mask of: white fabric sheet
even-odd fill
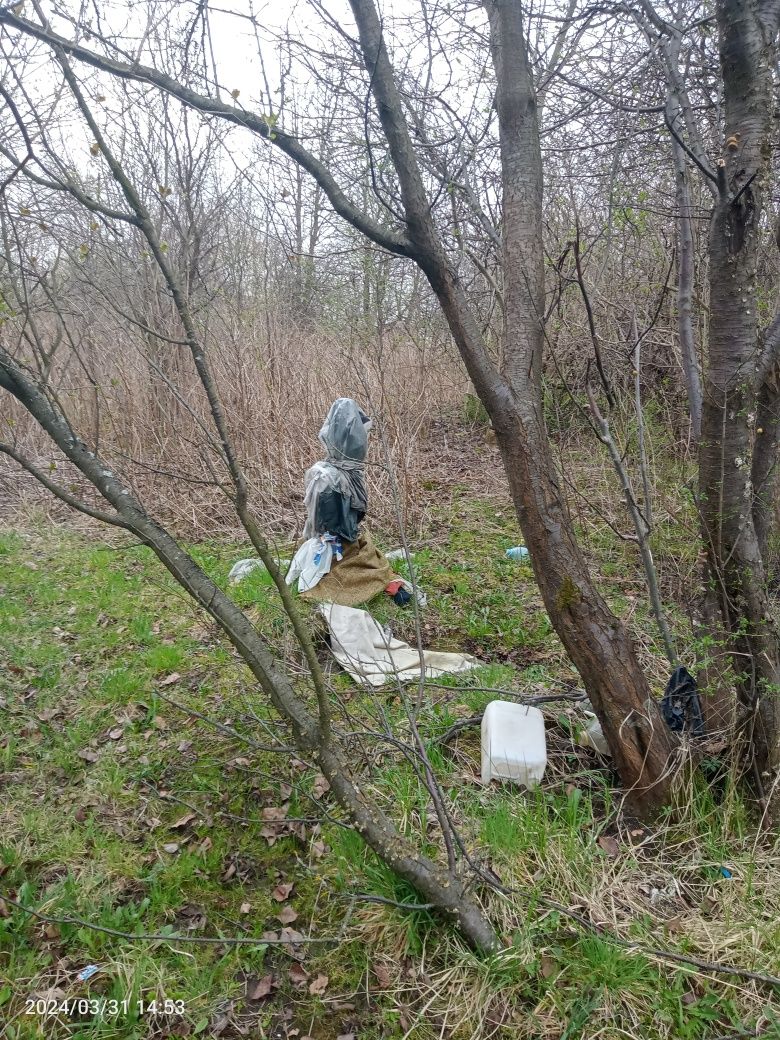
[[[335,658],[357,683],[368,686],[379,687],[392,680],[411,681],[419,678],[421,673],[420,655],[417,650],[386,632],[367,611],[325,602],[319,609],[327,621],[331,635],[331,647]],[[481,663],[469,655],[425,650],[423,654],[424,675],[429,678],[468,671]]]

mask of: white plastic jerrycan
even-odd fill
[[[481,776],[483,784],[488,784],[492,778],[510,781],[532,789],[542,780],[546,767],[547,759],[544,720],[541,711],[531,706],[497,700],[489,703],[484,713],[481,729]]]

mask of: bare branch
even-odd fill
[[[389,251],[404,256],[412,256],[412,245],[406,236],[378,225],[358,209],[346,196],[327,167],[301,145],[297,139],[285,133],[271,116],[261,115],[196,92],[166,74],[137,62],[127,63],[97,53],[46,28],[18,16],[9,8],[0,8],[0,23],[43,41],[53,47],[57,47],[78,60],[123,79],[149,83],[175,97],[192,108],[207,114],[217,116],[256,134],[286,154],[311,175],[322,188],[336,212],[370,239]]]
[[[92,507],[78,499],[51,479],[41,470],[9,444],[0,443],[0,451],[14,460],[52,494],[72,508],[96,520],[115,526],[130,530],[129,525],[116,513],[111,513]]]

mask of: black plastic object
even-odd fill
[[[684,666],[678,666],[673,672],[667,684],[661,703],[661,712],[665,721],[671,730],[678,732],[687,731],[698,737],[704,735],[704,723],[699,695],[696,681]]]
[[[355,542],[358,538],[358,525],[364,517],[364,512],[355,510],[351,506],[350,499],[334,488],[321,491],[317,500],[314,524],[314,529],[319,532],[328,532],[335,535],[348,542]]]
[[[400,587],[392,597],[395,603],[399,606],[406,606],[411,600],[411,595],[405,587]]]

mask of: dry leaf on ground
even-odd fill
[[[329,982],[329,976],[320,973],[311,983],[309,986],[309,993],[313,995],[320,995],[324,993],[328,986]]]
[[[283,925],[289,925],[298,919],[298,913],[290,906],[286,904],[276,916]]]
[[[607,855],[613,858],[619,856],[620,852],[620,847],[617,841],[613,836],[607,835],[601,835],[598,839],[598,844]]]
[[[259,979],[247,979],[247,999],[252,1000],[259,1000],[269,995],[275,987],[275,982],[272,974],[268,974]]]

